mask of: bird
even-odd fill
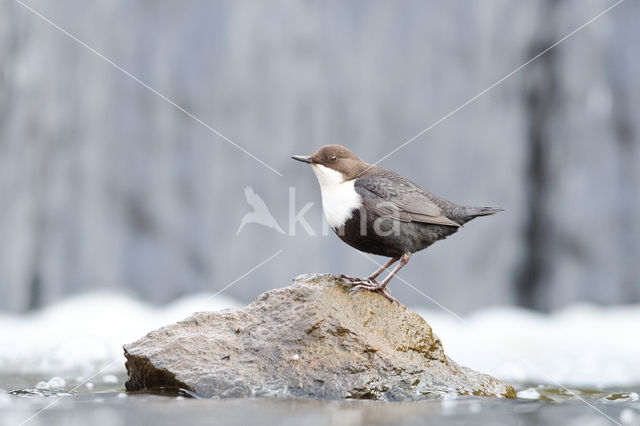
[[[491,215],[504,210],[500,207],[479,207],[460,205],[437,196],[399,174],[380,166],[366,163],[346,147],[333,144],[323,146],[311,155],[293,155],[292,159],[310,164],[320,186],[323,211],[328,224],[342,241],[362,252],[389,257],[388,261],[367,278],[356,278],[343,274],[339,276],[353,286],[380,293],[392,303],[395,299],[389,294],[388,283],[409,261],[413,254],[455,233],[467,222],[477,217]],[[377,278],[398,261],[399,262],[383,280],[378,282]]]
[[[244,192],[247,203],[253,207],[253,211],[246,214],[243,217],[236,233],[236,237],[247,223],[257,223],[274,229],[280,233],[284,233],[284,232],[270,212],[262,198],[249,186],[246,186]]]

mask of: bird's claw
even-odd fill
[[[361,281],[363,279],[347,276],[349,275],[344,274],[340,274],[339,277],[348,281],[351,282]]]
[[[375,281],[370,279],[355,281],[350,282],[353,288],[362,288],[370,291],[379,293],[392,303],[397,300],[390,295],[390,290]]]
[[[390,295],[390,290],[389,292],[384,289],[378,289],[380,290],[375,290],[384,296],[390,303],[397,302],[397,300]]]
[[[354,288],[362,288],[373,292],[377,292],[384,296],[388,301],[393,302],[397,300],[390,295],[390,291],[385,286],[381,284],[375,279],[370,277],[365,279],[361,278],[357,278],[351,277],[345,274],[340,274],[340,278],[347,280],[349,284]]]
[[[367,279],[351,277],[345,274],[341,274],[339,277],[348,281],[353,285],[367,284],[370,285],[377,285],[378,283],[375,279],[371,278],[365,278]]]

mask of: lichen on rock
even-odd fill
[[[214,312],[199,312],[180,322],[151,332],[137,341],[124,346],[128,378],[126,390],[184,389],[203,397],[310,397],[332,399],[350,398],[388,400],[413,400],[451,394],[515,397],[514,388],[493,378],[457,364],[445,355],[441,342],[421,316],[399,303],[391,303],[379,294],[347,288],[341,279],[331,275],[303,275],[294,279],[292,285],[264,293],[243,309]]]

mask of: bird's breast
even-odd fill
[[[321,190],[323,210],[328,224],[335,229],[342,227],[347,220],[352,216],[355,209],[359,209],[362,205],[362,198],[356,191],[354,187],[355,180],[351,180],[342,183],[330,185],[321,185]]]

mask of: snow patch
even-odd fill
[[[0,374],[17,374],[50,376],[55,375],[71,378],[81,376],[90,381],[98,372],[106,383],[113,383],[114,374],[125,375],[122,345],[138,339],[150,331],[183,319],[197,311],[214,311],[226,308],[237,308],[237,302],[223,296],[212,298],[212,294],[195,294],[181,298],[166,306],[156,307],[138,301],[123,295],[99,292],[87,294],[67,299],[44,309],[27,315],[0,315],[0,370]]]
[[[615,386],[640,384],[640,341],[637,337],[637,326],[640,322],[640,305],[630,305],[607,307],[583,304],[577,304],[550,314],[544,314],[514,307],[497,307],[485,308],[461,320],[441,311],[429,311],[422,309],[417,310],[432,327],[436,335],[441,338],[446,353],[458,363],[508,382],[546,384],[556,387],[582,386],[600,388]]]

